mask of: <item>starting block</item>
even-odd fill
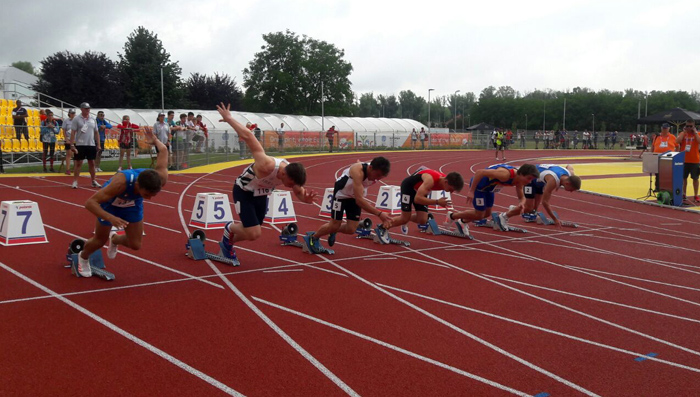
[[[298,226],[294,223],[290,223],[284,228],[283,228],[279,237],[282,246],[291,246],[301,248],[303,252],[308,253],[315,253],[310,251],[306,243],[298,241]],[[333,255],[335,254],[334,250],[329,249],[322,246],[319,240],[317,248],[319,250],[318,254],[326,254]],[[314,232],[307,232],[305,237],[310,236]]]
[[[358,224],[358,229],[354,232],[357,234],[356,238],[361,239],[370,239],[377,243],[381,243],[376,233],[372,233],[372,221],[370,218],[366,218]],[[390,237],[389,244],[401,245],[406,247],[410,247],[410,242],[407,241],[394,239]]]
[[[546,225],[546,226],[555,224],[553,223],[555,222],[551,219],[547,218],[544,212],[538,212],[536,221],[538,225],[539,224]],[[578,225],[576,223],[567,221],[561,221],[561,225],[564,227],[578,228]],[[555,211],[554,213],[555,217],[559,219],[558,215]]]
[[[440,228],[435,220],[433,215],[429,214],[425,232],[432,235],[444,235],[472,240],[475,238],[469,234],[463,234],[456,231],[448,230]]]
[[[477,227],[484,227],[493,228],[494,230],[498,229],[498,227],[492,220],[488,219],[481,219],[483,220],[473,222],[473,225]],[[527,231],[528,230],[508,225],[508,231],[515,232],[523,233],[527,233]]]
[[[102,254],[101,250],[98,250],[89,256],[89,263],[93,276],[101,278],[107,281],[113,281],[116,276],[112,273],[107,271]],[[66,257],[66,258],[69,263],[70,264],[64,267],[71,267],[71,273],[77,277],[82,277],[78,272],[78,256],[85,246],[85,240],[77,239],[70,243]]]
[[[206,241],[206,236],[203,230],[195,230],[187,241],[186,246],[187,251],[185,255],[194,260],[203,260],[208,259],[235,267],[241,265],[237,258],[231,259],[225,257],[221,253],[217,254],[212,253],[205,250],[204,242]]]

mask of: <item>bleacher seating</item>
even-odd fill
[[[12,138],[12,152],[19,153],[21,149],[21,147],[20,140]]]

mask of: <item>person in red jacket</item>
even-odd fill
[[[333,126],[326,132],[326,136],[328,140],[329,146],[329,152],[332,153],[333,149],[334,135],[338,133],[338,131],[336,131],[335,126]]]
[[[117,128],[120,132],[118,140],[120,149],[119,164],[118,171],[122,171],[122,163],[124,154],[126,154],[128,169],[132,169],[131,160],[131,149],[134,145],[135,141],[134,136],[134,132],[138,130],[139,126],[130,122],[130,117],[124,114],[122,123],[117,126]]]

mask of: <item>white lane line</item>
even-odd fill
[[[676,288],[685,289],[696,291],[700,291],[700,288],[696,288],[675,284],[667,283],[659,281],[649,279],[634,277],[610,272],[600,271],[602,270],[589,269],[577,266],[569,266],[569,267],[587,271],[598,273],[605,274],[618,277],[630,279],[662,285],[668,286]]]
[[[274,273],[291,272],[302,272],[305,270],[303,269],[286,269],[284,270],[266,270],[262,272],[265,273]]]
[[[583,338],[578,337],[550,329],[491,313],[436,298],[402,289],[382,284],[378,284],[382,287],[446,305],[500,320],[559,336],[569,339],[625,354],[637,357],[646,355],[646,353],[635,352]],[[655,358],[654,361],[660,362],[672,366],[700,373],[700,369],[673,362]]]
[[[373,343],[416,359],[436,366],[496,388],[520,396],[530,396],[530,395],[496,382],[429,358],[366,335],[320,319],[294,310],[262,299],[255,297],[251,297],[256,301],[283,311],[309,320]]]
[[[193,280],[200,281],[204,283],[208,284],[217,288],[224,289],[222,285],[204,279],[181,271],[140,257],[129,253],[122,250],[118,253],[120,254],[157,267],[186,277]],[[74,234],[52,226],[47,224],[43,225],[48,228],[72,237],[77,238],[83,239],[83,237]]]
[[[563,384],[589,396],[597,396],[597,394],[540,367],[501,348],[465,330],[402,298],[344,268],[333,261],[324,257],[321,258],[361,282],[379,291],[405,305],[459,333],[509,358],[514,360],[527,367],[533,370],[551,378]],[[487,280],[485,277],[479,277]],[[447,263],[440,261],[447,265]]]
[[[114,324],[68,299],[62,296],[45,286],[18,272],[1,262],[0,267],[24,281],[45,292],[45,293],[62,302],[112,331],[155,354],[192,375],[197,377],[205,382],[229,395],[236,396],[244,396],[230,387],[176,358],[162,350],[148,343]]]
[[[347,394],[351,396],[360,396],[351,387],[344,382],[301,346],[268,317],[252,302],[231,282],[229,278],[224,276],[211,260],[207,259],[205,261],[208,265],[242,302],[280,337],[288,344],[299,354],[310,363],[339,388]],[[184,189],[180,196],[177,208],[182,227],[185,232],[189,229],[185,221],[182,210],[182,201],[184,196],[191,186],[209,174],[205,174],[196,179]],[[304,264],[296,262],[299,266]]]
[[[512,283],[531,287],[565,295],[593,301],[610,305],[617,306],[640,311],[677,319],[691,322],[700,323],[700,320],[677,315],[653,310],[612,301],[605,300],[588,296],[551,288],[524,282],[481,273],[482,275],[489,278],[496,279]]]

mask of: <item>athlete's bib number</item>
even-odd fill
[[[524,189],[524,193],[527,194],[532,194],[533,191],[532,186],[525,186]]]
[[[660,144],[660,148],[667,148],[668,146],[668,142],[661,142]]]
[[[691,145],[686,143],[685,150],[685,152],[690,152],[691,148]]]
[[[136,206],[133,200],[125,200],[118,197],[110,204],[115,207],[119,207],[123,208]]]
[[[484,204],[484,198],[476,198],[475,201],[477,206],[484,206],[485,202]]]
[[[334,211],[340,211],[342,205],[340,201],[336,200],[337,201],[334,201],[332,206]]]
[[[264,196],[269,195],[271,194],[273,189],[271,188],[256,188],[254,192],[254,196]]]
[[[403,204],[409,204],[410,202],[410,195],[406,194],[403,194],[401,199]]]

